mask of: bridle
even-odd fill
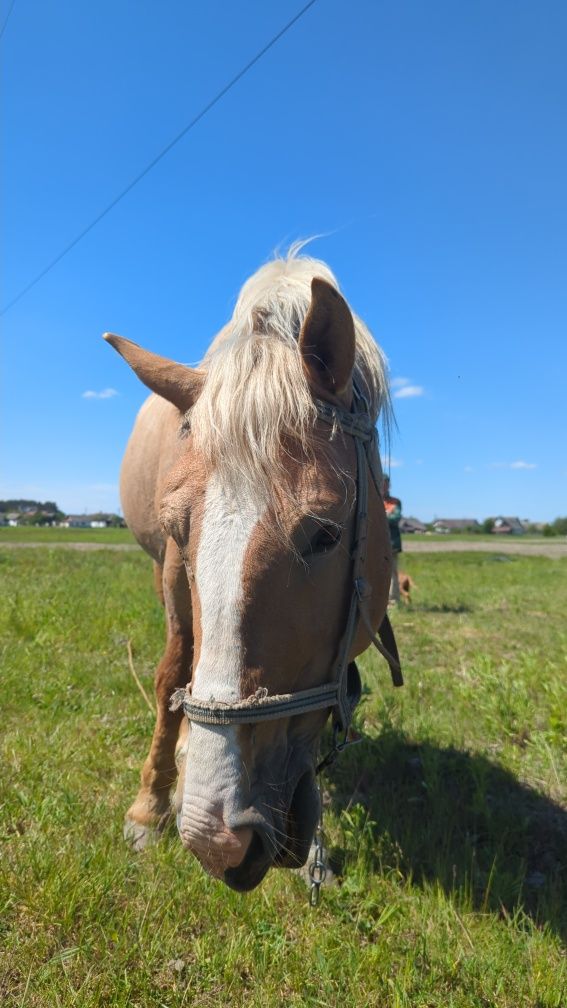
[[[361,681],[356,663],[348,660],[359,619],[363,622],[372,643],[388,662],[394,687],[404,685],[396,643],[389,619],[386,614],[376,637],[368,611],[372,589],[365,576],[368,524],[368,504],[369,474],[380,497],[382,475],[377,442],[377,431],[370,415],[367,401],[353,382],[353,407],[350,412],[320,400],[314,400],[318,419],[344,434],[354,437],[357,462],[356,487],[356,513],[353,545],[351,550],[352,570],[352,592],[348,615],[331,681],[320,686],[287,694],[269,695],[266,688],[259,689],[251,697],[229,705],[213,698],[208,701],[192,698],[189,687],[175,691],[171,699],[171,710],[181,707],[189,720],[198,724],[219,726],[257,723],[326,709],[333,712],[334,748],[318,769],[327,765],[348,742],[347,737],[354,710],[361,698]],[[339,732],[344,734],[343,743],[338,743]]]

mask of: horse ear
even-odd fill
[[[194,405],[201,392],[205,377],[204,371],[192,369],[146,350],[130,340],[111,333],[105,333],[103,337],[126,361],[144,384],[154,392],[175,405],[181,412],[185,412]]]
[[[311,303],[300,333],[299,345],[308,379],[311,385],[329,393],[339,394],[345,391],[351,377],[355,359],[355,332],[352,314],[345,300],[335,288],[322,278],[314,277],[311,283]]]

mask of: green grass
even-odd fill
[[[82,553],[45,549],[14,551],[0,549],[3,797],[0,818],[0,994],[5,1004],[39,1008],[78,1006],[149,1008],[156,1006],[389,1006],[403,1008],[559,1008],[567,1000],[565,963],[567,842],[565,717],[567,561],[464,553],[403,556],[403,565],[417,583],[412,606],[393,613],[406,676],[405,689],[393,691],[385,663],[369,651],[360,662],[366,691],[357,718],[366,742],[347,751],[327,776],[326,830],[341,883],[324,890],[319,910],[311,910],[300,878],[274,870],[257,891],[242,897],[205,876],[170,831],[156,848],[134,856],[122,842],[122,817],[135,792],[153,721],[128,671],[126,641],[132,640],[137,671],[147,687],[162,645],[162,615],[152,592],[151,566],[142,553]]]
[[[135,540],[128,528],[106,528],[102,529],[20,526],[18,527],[0,527],[0,546],[4,543],[39,543],[47,545],[54,543],[79,543],[86,542],[112,544],[134,544]]]

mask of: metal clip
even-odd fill
[[[349,728],[345,729],[343,738],[341,742],[337,741],[340,731],[339,725],[335,724],[333,728],[333,741],[331,749],[315,768],[318,775],[321,771],[334,763],[337,757],[345,748],[359,743],[363,741],[363,736],[355,732]]]
[[[309,867],[309,876],[311,881],[310,888],[310,905],[314,907],[318,906],[320,899],[320,888],[326,879],[327,869],[324,860],[324,840],[322,826],[322,811],[315,834],[315,847],[314,858]]]

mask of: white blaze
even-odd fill
[[[192,696],[206,702],[212,699],[232,703],[239,699],[242,664],[242,647],[240,633],[243,564],[250,537],[263,511],[244,492],[238,499],[228,496],[214,473],[207,488],[203,521],[195,566],[195,580],[200,602],[202,639],[199,660],[192,679]],[[189,735],[182,812],[182,831],[191,834],[218,828],[218,818],[226,820],[232,811],[240,810],[240,783],[243,770],[237,740],[237,728],[230,726],[217,727],[192,724]]]

